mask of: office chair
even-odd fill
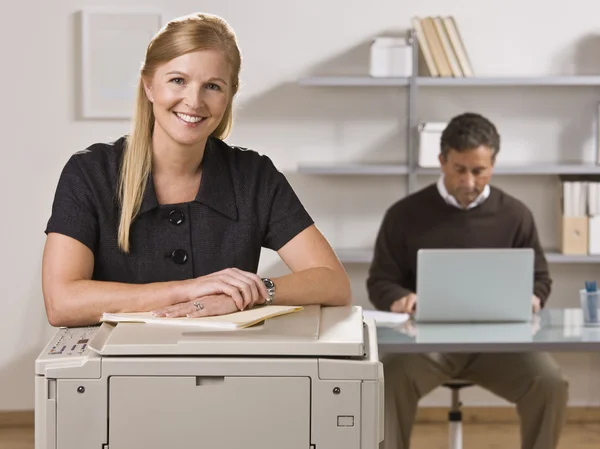
[[[449,431],[449,449],[462,449],[463,444],[462,441],[462,415],[461,408],[462,404],[459,397],[460,389],[463,388],[473,386],[472,383],[458,379],[453,379],[442,384],[443,386],[451,390],[451,408],[448,413]]]

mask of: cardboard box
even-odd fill
[[[584,216],[582,217],[562,217],[561,242],[561,251],[563,254],[578,255],[588,255],[588,234],[589,230],[588,217]]]

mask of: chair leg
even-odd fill
[[[448,414],[449,428],[449,449],[462,449],[463,445],[462,440],[462,413],[460,409],[461,405],[459,398],[459,390],[454,388],[451,390],[452,394],[452,407]]]

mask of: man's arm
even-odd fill
[[[534,268],[534,289],[533,293],[540,301],[540,307],[543,308],[551,292],[552,280],[549,275],[548,264],[538,236],[537,229],[532,213],[527,208],[517,238],[517,247],[531,248],[535,251]]]
[[[406,263],[407,257],[402,235],[401,225],[398,215],[391,209],[386,212],[376,239],[373,258],[370,266],[368,279],[366,283],[369,299],[374,306],[380,310],[390,311],[393,303],[413,292],[404,286],[409,269]]]

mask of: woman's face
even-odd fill
[[[164,64],[157,69],[150,83],[145,83],[145,89],[148,99],[152,102],[155,119],[155,133],[158,133],[160,138],[182,146],[203,144],[220,123],[232,96],[231,69],[220,51],[212,50],[202,50],[180,56]]]

